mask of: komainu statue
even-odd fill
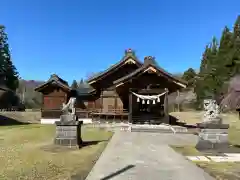
[[[210,123],[219,124],[223,121],[221,121],[220,113],[220,109],[216,101],[217,100],[209,99],[205,99],[204,102],[204,109],[205,111],[203,119],[203,123]]]
[[[64,115],[75,115],[76,112],[75,107],[76,102],[76,98],[72,97],[71,97],[66,105],[64,102],[63,105],[62,111]]]

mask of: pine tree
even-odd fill
[[[208,93],[212,96],[216,95],[217,92],[219,88],[219,79],[216,71],[219,65],[218,58],[217,59],[218,49],[218,45],[216,37],[214,37],[211,44],[211,52],[209,58],[208,66],[207,75],[205,78],[205,82],[207,83],[208,89]]]
[[[194,69],[190,68],[184,72],[182,78],[183,79],[188,82],[188,86],[191,87],[193,86],[196,75],[196,73]]]
[[[83,79],[81,79],[78,85],[79,88],[85,88],[85,84]]]
[[[78,85],[76,80],[73,80],[71,87],[73,89],[78,89]]]
[[[231,75],[232,77],[235,76],[235,75],[240,73],[240,17],[239,15],[234,25],[233,39],[233,43],[232,58],[232,70],[231,68],[232,73]]]
[[[228,81],[230,78],[231,69],[229,68],[229,64],[231,67],[232,61],[232,55],[233,43],[232,41],[233,35],[230,31],[228,27],[225,27],[222,33],[221,40],[220,39],[220,44],[217,57],[218,58],[218,62],[217,73],[219,77],[220,77],[223,82]]]
[[[231,68],[228,67],[230,66],[231,67],[233,43],[232,42],[233,35],[230,31],[228,27],[225,27],[222,33],[221,39],[220,40],[220,44],[218,49],[216,65],[215,78],[216,82],[216,89],[215,94],[216,100],[221,101],[222,98],[225,93],[226,88],[224,88],[224,84],[230,79],[231,75]]]
[[[197,78],[195,88],[194,90],[197,95],[197,102],[200,106],[202,104],[202,100],[206,98],[213,97],[215,94],[218,88],[218,80],[216,75],[217,61],[218,46],[217,39],[214,37],[211,44],[207,46],[206,46],[205,50],[203,54],[203,57],[201,62],[200,71]]]
[[[210,50],[209,46],[208,44],[205,48],[205,50],[202,56],[202,58],[200,66],[199,76],[203,76],[205,73],[208,67],[207,66],[209,55],[211,48]]]
[[[204,93],[205,86],[205,82],[204,82],[206,75],[207,77],[208,65],[209,59],[211,51],[211,50],[208,44],[205,48],[205,50],[202,56],[202,60],[201,61],[199,73],[198,73],[194,90],[195,94],[196,92],[197,98],[197,106],[202,105],[202,101],[205,97],[205,91]]]
[[[9,48],[8,40],[7,35],[5,32],[5,28],[4,26],[0,26],[0,62],[1,68],[0,70],[4,73],[5,77],[5,82],[7,87],[15,91],[17,89],[18,85],[18,73],[15,66],[13,64],[11,60],[11,56]]]

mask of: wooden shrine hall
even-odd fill
[[[53,123],[58,120],[61,114],[62,103],[66,103],[70,97],[77,97],[76,110],[79,117],[93,120],[110,121],[124,120],[130,123],[142,123],[159,124],[163,122],[167,123],[169,122],[168,109],[168,94],[176,91],[182,88],[186,88],[187,83],[175,77],[160,67],[158,65],[152,56],[145,57],[143,63],[137,58],[134,51],[130,49],[127,49],[122,59],[118,62],[104,71],[90,78],[77,89],[71,89],[66,81],[65,81],[56,75],[52,75],[49,80],[35,89],[37,91],[43,93],[42,116],[42,123]]]

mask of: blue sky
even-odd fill
[[[9,38],[13,61],[17,68],[22,78],[26,79],[43,80],[47,80],[52,73],[56,73],[64,79],[70,82],[74,79],[79,80],[94,72],[101,71],[120,60],[124,54],[124,49],[131,48],[136,51],[136,55],[142,60],[146,56],[155,56],[157,61],[161,67],[172,73],[182,72],[190,67],[197,68],[199,67],[201,56],[205,46],[211,40],[214,35],[219,38],[225,25],[232,27],[240,10],[240,0],[201,0],[197,1],[189,0],[138,0],[113,0],[115,1],[106,0],[12,0],[1,1],[1,24],[5,25]]]

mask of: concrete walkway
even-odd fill
[[[194,180],[215,180],[206,173],[200,168],[199,168],[169,147],[169,144],[181,145],[192,144],[196,144],[196,137],[189,134],[170,134],[148,133],[144,133],[122,132],[120,131],[115,133],[108,145],[103,153],[86,179],[87,180]]]

